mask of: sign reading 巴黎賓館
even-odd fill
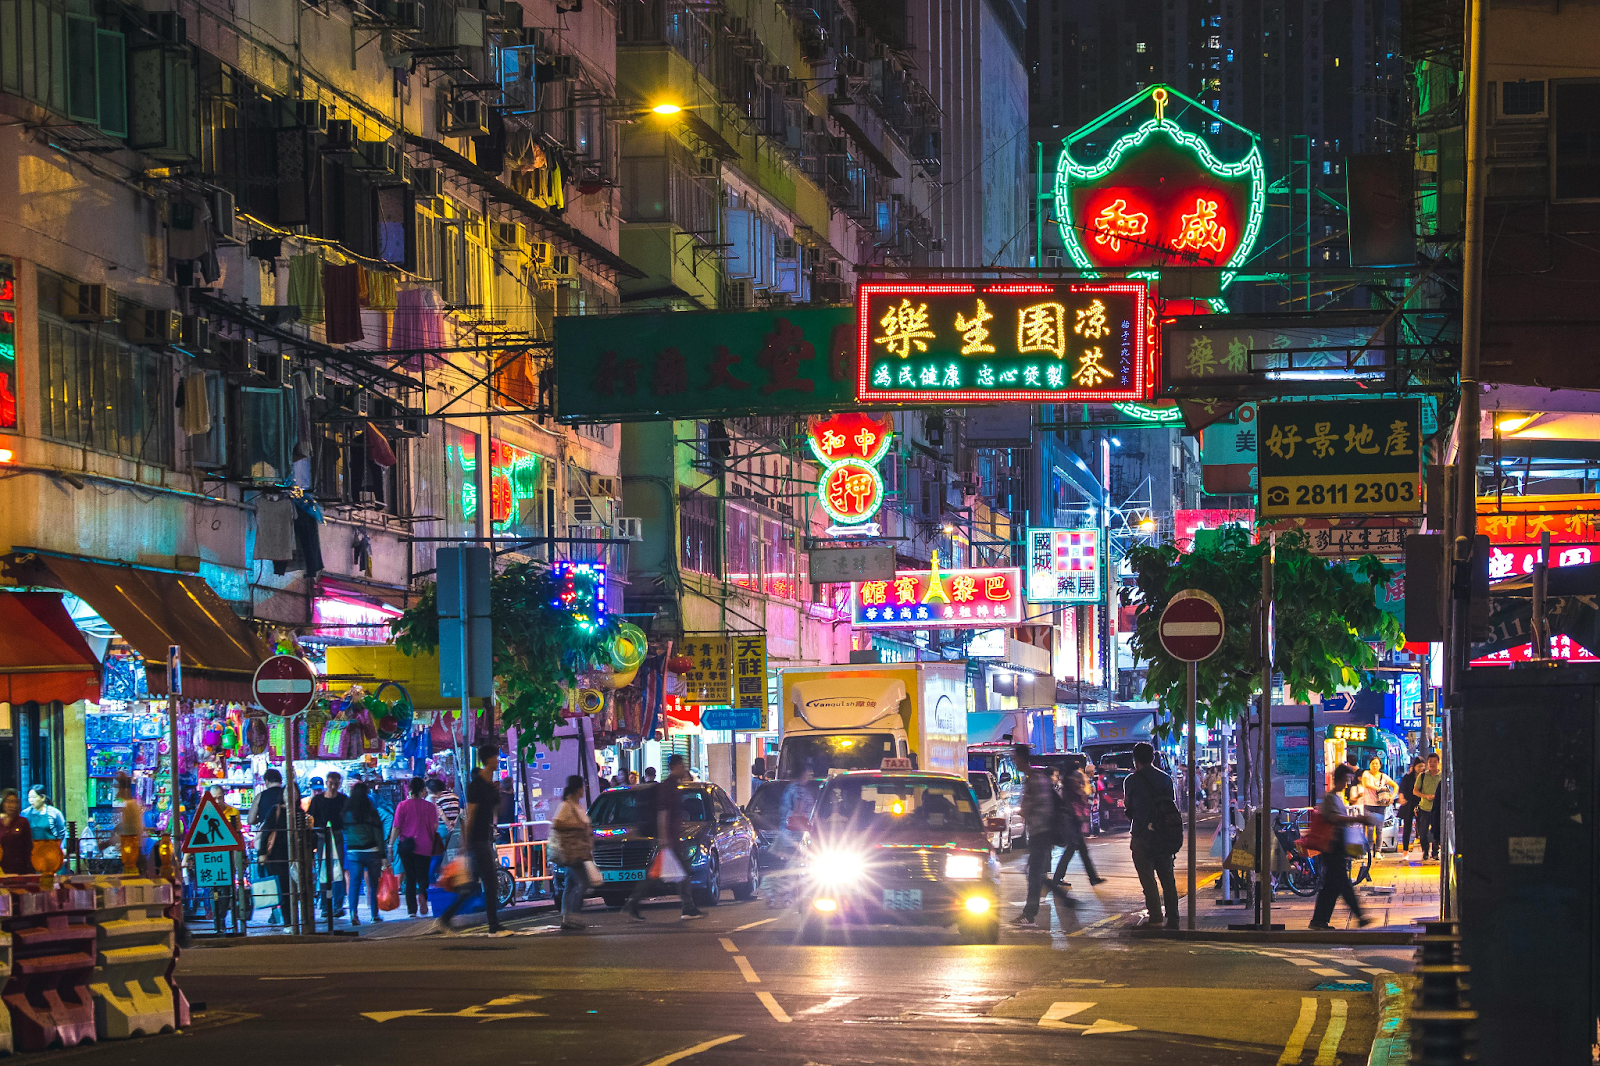
[[[1022,620],[1026,592],[1020,568],[940,569],[935,555],[931,571],[899,571],[893,580],[864,581],[852,583],[851,607],[852,623],[855,628],[987,628],[1020,624]]]
[[[1425,439],[1422,432],[1420,403],[1415,399],[1319,403],[1264,403],[1257,406],[1257,451],[1261,517],[1421,514],[1423,510],[1421,459]]]

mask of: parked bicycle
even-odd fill
[[[1275,818],[1275,830],[1279,846],[1286,860],[1286,870],[1274,875],[1274,886],[1303,897],[1315,896],[1322,888],[1322,874],[1314,858],[1300,846],[1299,839],[1305,828],[1285,812]]]

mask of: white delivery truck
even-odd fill
[[[779,672],[784,713],[778,771],[779,779],[824,777],[836,771],[881,768],[885,759],[897,760],[888,765],[965,775],[967,766],[967,683],[965,662],[868,664],[786,669]]]

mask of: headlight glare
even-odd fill
[[[947,855],[945,860],[944,877],[950,880],[969,880],[981,878],[983,872],[984,860],[978,855],[966,853],[953,853]]]
[[[815,877],[824,882],[835,883],[850,881],[859,878],[864,871],[864,863],[860,855],[849,852],[826,852],[818,855],[812,866],[812,871]]]

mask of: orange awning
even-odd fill
[[[60,701],[66,705],[81,700],[99,700],[101,667],[63,605],[60,593],[0,593],[0,702],[15,703]]]

